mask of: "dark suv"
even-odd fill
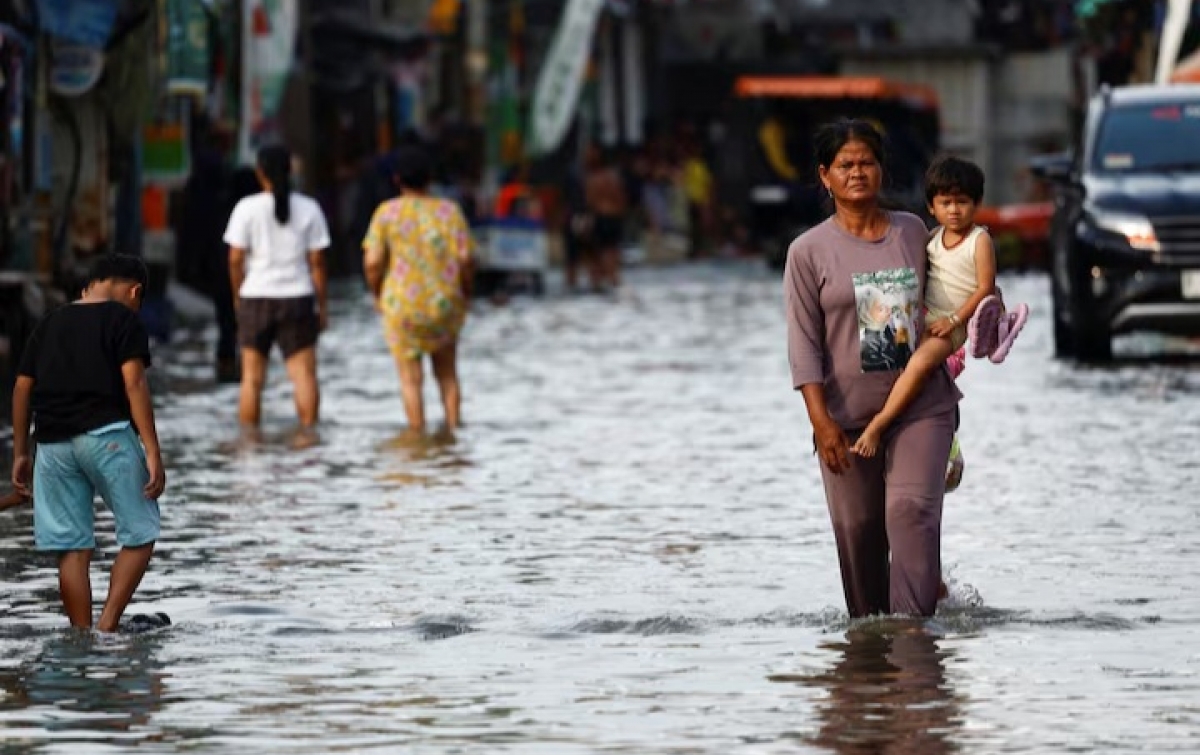
[[[1079,149],[1071,154],[1039,158],[1031,166],[1034,173],[1056,183],[1055,212],[1050,234],[1056,355],[1094,362],[1110,361],[1112,335],[1143,329],[1184,336],[1200,336],[1200,85],[1128,86],[1100,91],[1090,103]]]

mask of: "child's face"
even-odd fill
[[[974,225],[974,218],[979,205],[967,195],[960,193],[949,194],[939,194],[934,197],[929,208],[931,213],[940,225],[953,232],[958,233],[968,230]]]

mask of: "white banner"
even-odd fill
[[[265,142],[278,136],[279,125],[276,119],[293,63],[298,22],[297,0],[242,0],[242,99],[240,119],[239,156],[244,164],[253,164],[259,147]]]
[[[1164,84],[1169,82],[1177,61],[1181,45],[1189,22],[1192,0],[1168,0],[1167,12],[1160,40],[1158,58],[1155,79],[1155,83]]]
[[[557,148],[568,130],[576,109],[583,84],[596,26],[606,0],[568,0],[561,20],[538,78],[533,98],[530,146],[534,154],[545,154]]]

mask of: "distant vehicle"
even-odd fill
[[[802,232],[826,219],[825,195],[815,171],[812,138],[818,126],[842,117],[862,118],[871,121],[884,133],[890,157],[885,169],[884,201],[887,206],[927,214],[922,185],[923,173],[939,146],[940,114],[938,98],[932,88],[871,77],[813,76],[744,76],[735,81],[735,137],[728,142],[743,151],[743,187],[739,187],[746,200],[742,210],[754,244],[773,267],[783,268],[789,243]]]
[[[1055,183],[1055,209],[1050,232],[1050,266],[1052,273],[1055,354],[1088,362],[1111,361],[1113,335],[1143,329],[1181,336],[1200,336],[1200,85],[1143,85],[1101,90],[1091,101],[1077,151],[1034,159],[1030,166],[1034,174]]]
[[[535,295],[542,295],[545,290],[545,275],[548,268],[548,236],[543,219],[542,203],[532,187],[521,183],[511,183],[504,186],[497,197],[490,216],[476,223],[472,229],[476,245],[476,291],[483,297],[501,291],[508,292],[527,290]]]

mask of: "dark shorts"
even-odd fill
[[[241,299],[238,313],[238,338],[242,348],[254,350],[268,356],[273,345],[277,342],[285,359],[316,345],[320,332],[319,320],[313,295],[304,297],[272,299],[262,298]]]

